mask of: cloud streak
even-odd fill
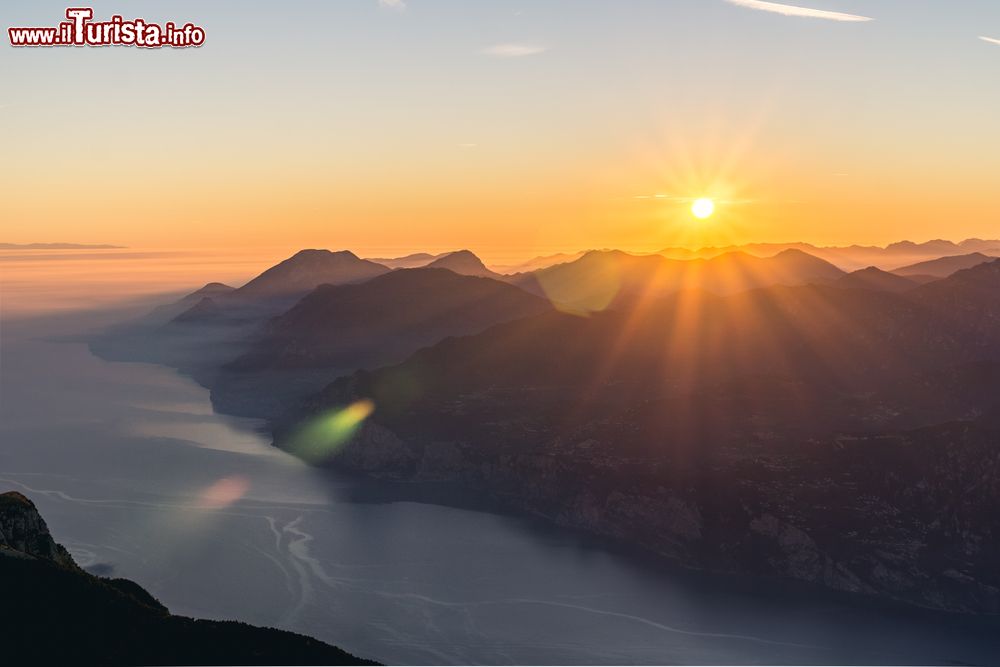
[[[983,36],[981,36],[978,38],[986,42],[998,45],[1000,45],[1000,39]]]
[[[547,47],[535,45],[515,43],[509,43],[507,44],[501,44],[489,47],[482,51],[483,54],[496,57],[509,58],[524,57],[539,54],[547,51]]]
[[[379,6],[383,8],[397,10],[406,10],[406,0],[378,0]]]
[[[812,18],[844,22],[863,22],[875,20],[872,17],[863,16],[815,9],[760,0],[725,0],[731,4],[750,9],[780,14],[786,16]]]

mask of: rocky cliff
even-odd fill
[[[810,443],[798,454],[790,448],[767,451],[756,438],[723,450],[687,463],[671,457],[641,461],[616,456],[618,424],[590,427],[553,443],[544,451],[495,450],[474,440],[431,440],[399,434],[377,424],[366,426],[330,463],[336,467],[383,478],[457,483],[469,489],[470,496],[488,494],[506,507],[647,550],[686,566],[709,571],[790,578],[848,592],[891,598],[929,608],[978,613],[1000,613],[1000,573],[994,568],[1000,553],[1000,520],[993,511],[1000,503],[1000,460],[996,453],[1000,430],[959,422],[915,431],[862,436],[841,436]]]
[[[77,568],[75,563],[65,548],[55,542],[49,532],[47,525],[29,499],[17,492],[0,493],[0,549],[50,561],[68,568]]]

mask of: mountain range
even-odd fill
[[[978,252],[970,254],[939,257],[899,268],[893,271],[895,275],[910,277],[922,277],[945,278],[961,270],[971,268],[992,261],[993,257]]]
[[[438,268],[401,269],[360,284],[320,286],[285,313],[268,321],[252,338],[246,351],[216,371],[210,384],[215,404],[233,413],[273,417],[344,372],[401,362],[419,349],[449,337],[478,333],[493,325],[549,310],[548,302],[508,284]],[[248,412],[246,406],[249,401],[254,406]]]
[[[847,271],[852,271],[871,266],[875,266],[884,270],[892,270],[911,264],[947,256],[981,253],[993,257],[1000,257],[1000,240],[968,239],[957,243],[939,239],[920,243],[902,241],[883,246],[818,246],[806,243],[760,243],[721,247],[708,247],[697,250],[682,248],[668,248],[661,250],[658,254],[677,259],[708,258],[731,252],[744,252],[758,256],[771,256],[783,250],[793,249],[802,251],[830,262]]]
[[[885,270],[894,270],[908,265],[949,256],[981,254],[991,258],[1000,257],[1000,240],[968,239],[957,243],[941,239],[918,243],[903,241],[883,246],[819,246],[803,242],[785,243],[758,243],[694,249],[670,247],[651,254],[682,260],[707,259],[730,253],[743,253],[759,257],[771,257],[785,250],[797,250],[825,260],[849,272],[873,266]],[[590,250],[541,256],[520,263],[490,266],[491,270],[503,275],[526,273],[578,260]],[[448,254],[431,255],[426,253],[417,253],[406,257],[377,259],[370,260],[392,268],[420,268]]]
[[[585,318],[554,312],[499,325],[479,335],[447,340],[421,351],[401,365],[341,378],[276,429],[278,444],[289,443],[298,426],[338,406],[368,401],[376,410],[349,445],[331,450],[330,465],[382,477],[456,483],[486,492],[518,510],[646,548],[690,566],[727,572],[754,572],[796,578],[854,592],[883,595],[921,605],[968,611],[1000,611],[1000,577],[991,563],[1000,549],[1000,524],[993,510],[1000,499],[1000,470],[991,446],[1000,435],[1000,260],[903,294],[815,286],[766,288],[724,297],[699,292],[682,294],[655,307],[608,311]]]
[[[24,244],[10,243],[0,243],[0,250],[90,250],[113,249],[121,249],[126,246],[122,246],[105,244],[94,244],[62,243],[57,242],[55,243],[28,243]]]
[[[763,286],[780,284],[793,285],[830,282],[843,276],[844,272],[832,264],[797,250],[785,250],[772,257],[762,258],[740,252],[731,252],[709,259],[675,260],[656,255],[637,256],[619,251],[591,251],[574,261],[507,278],[529,292],[547,296],[558,308],[571,312],[592,312],[633,302],[655,300],[681,290],[701,289],[718,294],[728,294]]]
[[[311,461],[371,476],[459,485],[473,498],[490,497],[507,508],[594,533],[695,568],[786,577],[936,608],[974,612],[1000,612],[1000,580],[992,564],[1000,551],[1000,527],[992,511],[999,499],[991,449],[1000,424],[1000,262],[976,251],[954,256],[950,241],[858,250],[899,259],[940,251],[931,264],[902,262],[893,272],[869,264],[852,271],[794,247],[762,257],[738,250],[688,259],[597,250],[530,272],[502,276],[469,251],[401,258],[406,265],[425,261],[430,268],[391,268],[346,252],[303,251],[235,290],[214,284],[92,341],[92,350],[108,358],[157,361],[179,368],[210,388],[216,410],[269,420],[277,445],[297,452],[296,439],[338,437],[337,442],[311,442]],[[361,415],[352,427],[311,428],[342,415]],[[994,242],[966,241],[963,251]]]

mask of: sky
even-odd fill
[[[198,49],[75,48],[19,49],[0,44],[0,115],[5,159],[0,164],[0,242],[108,242],[142,248],[330,247],[384,252],[470,248],[489,256],[609,247],[638,250],[765,241],[882,244],[899,239],[1000,237],[1000,44],[981,37],[1000,40],[1000,4],[994,0],[801,0],[781,4],[746,0],[363,0],[260,2],[130,2],[93,2],[96,19],[118,14],[155,21],[194,22],[206,28],[206,44]],[[67,5],[41,0],[4,0],[3,27],[56,25]],[[689,213],[692,200],[714,198],[717,214],[700,222]]]

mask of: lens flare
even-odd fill
[[[364,399],[347,406],[325,412],[302,425],[290,439],[290,450],[295,454],[312,463],[316,463],[328,460],[353,438],[365,421],[376,410],[373,401]]]
[[[231,476],[219,480],[202,491],[199,496],[201,506],[212,509],[219,509],[227,507],[242,498],[250,488],[250,480],[240,476]]]

